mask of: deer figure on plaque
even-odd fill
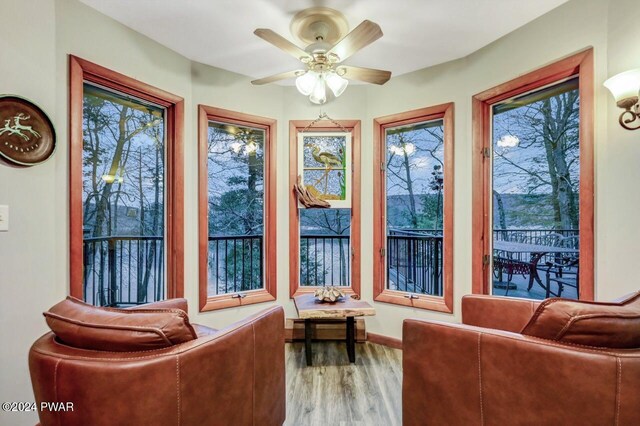
[[[11,135],[15,135],[19,136],[26,141],[30,141],[30,136],[22,131],[27,132],[39,139],[41,135],[29,125],[23,125],[20,121],[25,121],[31,119],[30,115],[26,115],[22,112],[12,117],[14,122],[13,126],[10,125],[11,121],[11,118],[4,120],[4,127],[0,127],[0,135],[8,132]]]

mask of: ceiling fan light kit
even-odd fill
[[[255,86],[286,79],[295,78],[296,89],[313,103],[320,104],[327,102],[327,86],[336,99],[344,92],[348,85],[348,79],[377,84],[383,84],[390,79],[392,73],[388,71],[341,65],[342,62],[383,35],[379,26],[371,21],[365,20],[345,36],[348,27],[346,19],[340,12],[325,7],[316,7],[303,10],[294,16],[290,28],[295,38],[309,44],[303,49],[269,29],[256,29],[253,33],[298,59],[305,65],[306,69],[289,71],[252,81]]]
[[[317,79],[312,92],[309,97],[310,101],[315,104],[323,104],[327,101],[326,94],[326,88],[324,79],[321,74]]]
[[[335,97],[339,97],[346,89],[349,81],[339,75],[335,71],[323,72],[309,71],[296,78],[296,87],[301,94],[305,96],[309,96],[310,102],[317,104],[323,104],[327,101],[326,92],[327,86]]]

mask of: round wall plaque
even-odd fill
[[[31,166],[44,162],[53,154],[55,147],[55,132],[51,121],[41,109],[29,101],[20,97],[12,95],[0,95],[0,157],[10,163],[21,166]]]

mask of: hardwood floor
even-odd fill
[[[356,344],[356,364],[349,364],[344,342],[313,342],[313,366],[307,368],[305,359],[304,342],[286,343],[287,405],[287,417],[285,425],[292,426],[337,425],[341,426],[362,425],[401,425],[402,351],[367,342]]]

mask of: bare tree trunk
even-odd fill
[[[257,197],[256,185],[257,187],[258,169],[259,165],[255,151],[254,151],[247,154],[248,167],[247,196],[249,203],[247,213],[247,221],[245,224],[245,233],[249,235],[253,233],[256,222],[254,204]]]
[[[411,224],[414,229],[418,227],[417,213],[415,200],[414,196],[413,185],[410,168],[409,157],[404,151],[403,166],[405,168],[406,176],[407,189],[409,196],[409,208],[410,218]]]
[[[573,218],[578,216],[575,212],[575,196],[571,182],[570,172],[567,162],[566,140],[569,127],[571,123],[570,119],[573,112],[573,107],[578,95],[570,92],[557,97],[557,105],[554,112],[550,99],[544,100],[541,110],[543,117],[544,144],[552,188],[552,199],[554,211],[555,229],[572,229],[578,225]]]
[[[155,213],[152,217],[152,228],[154,236],[164,235],[162,224],[164,223],[164,219],[161,224],[159,220],[161,206],[160,205],[160,160],[161,154],[164,154],[163,145],[159,143],[159,138],[156,137],[157,142],[155,153],[155,172],[154,201],[153,206]],[[156,245],[158,240],[148,240],[147,255],[143,280],[139,284],[138,293],[138,302],[142,303],[147,301],[148,293],[148,287],[153,266],[156,260],[157,252]],[[159,241],[164,244],[164,238]],[[157,275],[156,280],[161,279]]]
[[[498,213],[499,219],[500,229],[505,229],[507,228],[506,223],[506,219],[504,206],[502,198],[502,194],[498,193],[494,188],[493,193],[496,200],[496,204],[498,208]]]

